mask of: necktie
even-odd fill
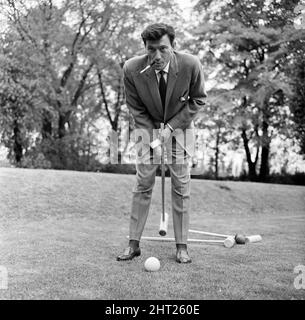
[[[162,103],[163,108],[163,110],[165,106],[166,90],[166,84],[165,80],[164,75],[165,72],[162,70],[158,73],[160,73],[159,88],[160,95]]]

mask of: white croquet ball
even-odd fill
[[[153,257],[148,257],[150,258],[147,258],[144,264],[145,270],[150,272],[154,272],[159,270],[160,268],[160,262],[157,258]]]
[[[226,248],[230,248],[233,247],[236,242],[235,241],[234,237],[228,236],[230,237],[227,237],[224,241],[224,245]]]

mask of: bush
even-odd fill
[[[281,175],[283,174],[274,174],[270,175],[269,180],[268,182],[271,183],[283,184],[300,185],[305,185],[305,172],[298,172],[300,173]]]
[[[112,173],[125,174],[135,174],[136,172],[136,168],[134,164],[104,164],[98,163],[100,164],[96,166],[95,171]]]
[[[52,166],[51,162],[46,159],[42,153],[38,153],[32,152],[30,153],[25,155],[22,159],[20,165],[20,167],[25,168],[30,168],[34,169],[38,168],[45,169],[50,169],[53,167]]]
[[[257,177],[257,180],[251,182],[259,182],[277,184],[303,185],[305,185],[305,171],[304,173],[300,172],[301,173],[282,175],[284,174],[273,174],[268,177],[266,181],[259,181],[259,177]],[[243,174],[239,177],[228,176],[226,177],[219,177],[217,180],[240,181],[250,181],[247,175]],[[201,175],[196,175],[192,176],[192,179],[216,180],[213,174],[209,172],[207,172]]]

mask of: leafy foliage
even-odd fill
[[[122,77],[122,66],[127,59],[140,52],[142,47],[139,34],[139,27],[154,20],[159,13],[175,19],[179,12],[168,0],[152,1],[116,1],[81,0],[77,1],[65,0],[58,2],[51,0],[25,2],[21,0],[7,0],[1,2],[1,10],[7,16],[8,26],[2,38],[1,67],[8,69],[3,75],[2,82],[9,85],[1,87],[2,103],[7,107],[1,111],[2,128],[1,133],[12,153],[17,142],[19,152],[15,160],[21,163],[21,158],[29,154],[33,157],[33,149],[37,155],[41,154],[56,168],[84,168],[95,159],[100,144],[94,136],[97,131],[96,122],[103,118],[107,120],[112,130],[119,131],[120,119],[129,116],[124,105],[124,99]],[[12,101],[8,87],[14,82],[14,90],[20,90],[15,94],[19,101]],[[18,138],[12,139],[13,129],[17,130]],[[15,121],[21,125],[16,127]],[[31,152],[27,152],[29,148],[33,148]],[[32,137],[32,144],[28,139]],[[37,139],[32,135],[38,135]]]
[[[295,135],[298,141],[301,148],[300,151],[303,154],[305,154],[305,63],[304,54],[296,60],[290,68],[291,76],[291,80],[293,89],[293,93],[291,98],[290,109],[293,115],[293,119],[295,126]]]
[[[270,146],[271,141],[276,134],[283,133],[288,137],[292,135],[288,129],[291,123],[289,109],[287,105],[292,92],[291,84],[285,71],[285,67],[291,58],[290,51],[291,47],[301,45],[305,39],[305,30],[296,30],[293,25],[295,14],[293,10],[298,1],[270,1],[248,0],[244,1],[199,1],[197,8],[201,19],[195,31],[197,35],[198,53],[203,52],[203,62],[206,58],[206,64],[212,64],[212,68],[218,71],[215,76],[215,88],[227,87],[226,100],[222,102],[219,96],[219,107],[224,103],[223,107],[230,110],[236,115],[231,123],[240,131],[248,161],[250,178],[256,180],[257,173],[258,153],[260,153],[260,170],[259,177],[262,181],[267,179],[269,172]],[[252,148],[256,149],[255,161],[251,155]]]

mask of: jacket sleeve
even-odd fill
[[[141,100],[138,94],[131,75],[125,62],[123,70],[124,73],[123,76],[125,92],[127,106],[133,116],[135,123],[135,127],[141,129],[146,129],[150,131],[154,128],[154,124],[145,106]]]
[[[189,127],[190,124],[193,120],[200,109],[205,103],[204,101],[207,95],[205,88],[205,83],[204,79],[203,68],[198,58],[193,66],[191,79],[189,93],[189,99],[185,103],[185,104],[175,116],[171,118],[168,122],[173,129],[180,129],[184,130]]]

